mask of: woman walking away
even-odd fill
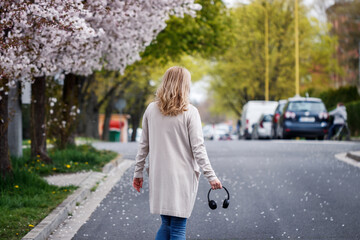
[[[150,213],[161,215],[162,224],[156,235],[156,240],[181,240],[186,239],[186,221],[190,216],[195,202],[201,168],[212,189],[221,189],[222,185],[216,176],[209,161],[204,144],[200,116],[198,111],[189,101],[191,78],[190,72],[182,67],[172,67],[167,70],[157,91],[155,101],[149,104],[143,116],[142,126],[143,130],[137,155],[133,182],[133,186],[139,193],[143,183],[143,171],[146,157],[149,153],[149,159],[147,171],[149,176],[149,191]]]

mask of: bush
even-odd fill
[[[328,110],[329,109],[336,107],[337,103],[341,102],[345,104],[351,102],[360,100],[360,96],[357,90],[357,86],[344,86],[346,87],[341,87],[337,89],[330,89],[322,92],[315,97],[317,97],[321,98]]]
[[[351,135],[355,136],[359,136],[360,134],[360,101],[355,101],[353,102],[352,102],[345,104],[348,116],[348,123],[351,133]]]

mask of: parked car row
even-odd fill
[[[238,136],[234,133],[231,131],[233,130],[231,125],[224,123],[220,123],[218,124],[210,124],[206,125],[203,127],[203,131],[204,139],[207,140],[233,140],[238,138]]]
[[[260,133],[262,129],[268,127],[268,124],[266,124],[266,127],[263,127],[263,123],[260,127],[261,118],[262,118],[266,115],[272,115],[274,112],[278,104],[278,102],[274,101],[249,101],[249,102],[245,104],[243,108],[241,121],[240,136],[243,138],[247,139],[251,139],[253,135],[253,128],[256,124],[257,129],[261,128]],[[256,136],[260,136],[258,131]]]
[[[140,142],[141,137],[142,133],[142,128],[137,128],[136,137],[135,141],[138,142]],[[131,138],[133,130],[134,129],[130,128],[128,130],[128,140],[130,143],[131,139]]]
[[[322,140],[327,133],[328,129],[328,125],[329,115],[324,104],[320,98],[294,97],[287,100],[281,100],[277,102],[270,101],[266,102],[262,101],[250,101],[244,106],[242,119],[241,136],[246,139],[273,138],[288,139],[298,137],[304,137],[310,139],[317,139]]]

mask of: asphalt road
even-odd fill
[[[212,211],[207,204],[207,193],[210,186],[202,174],[197,199],[192,215],[188,220],[187,227],[187,239],[355,239],[360,239],[360,169],[335,159],[334,154],[351,150],[360,150],[360,144],[356,143],[305,141],[229,141],[227,142],[206,142],[208,153],[214,169],[219,178],[231,193],[230,205],[228,209],[220,208],[226,193],[222,190],[216,190],[211,197],[218,203],[218,209]],[[147,176],[142,193],[137,193],[132,187],[132,177],[134,168],[132,167],[124,175],[74,237],[74,239],[154,239],[161,222],[160,216],[149,214]],[[111,149],[123,153],[125,158],[134,159],[136,152],[137,144],[96,143],[96,147]]]

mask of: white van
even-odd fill
[[[240,135],[244,138],[249,139],[251,138],[252,130],[252,125],[258,121],[259,117],[263,114],[274,114],[276,108],[279,102],[275,101],[248,101],[244,106],[242,112],[241,122]]]

